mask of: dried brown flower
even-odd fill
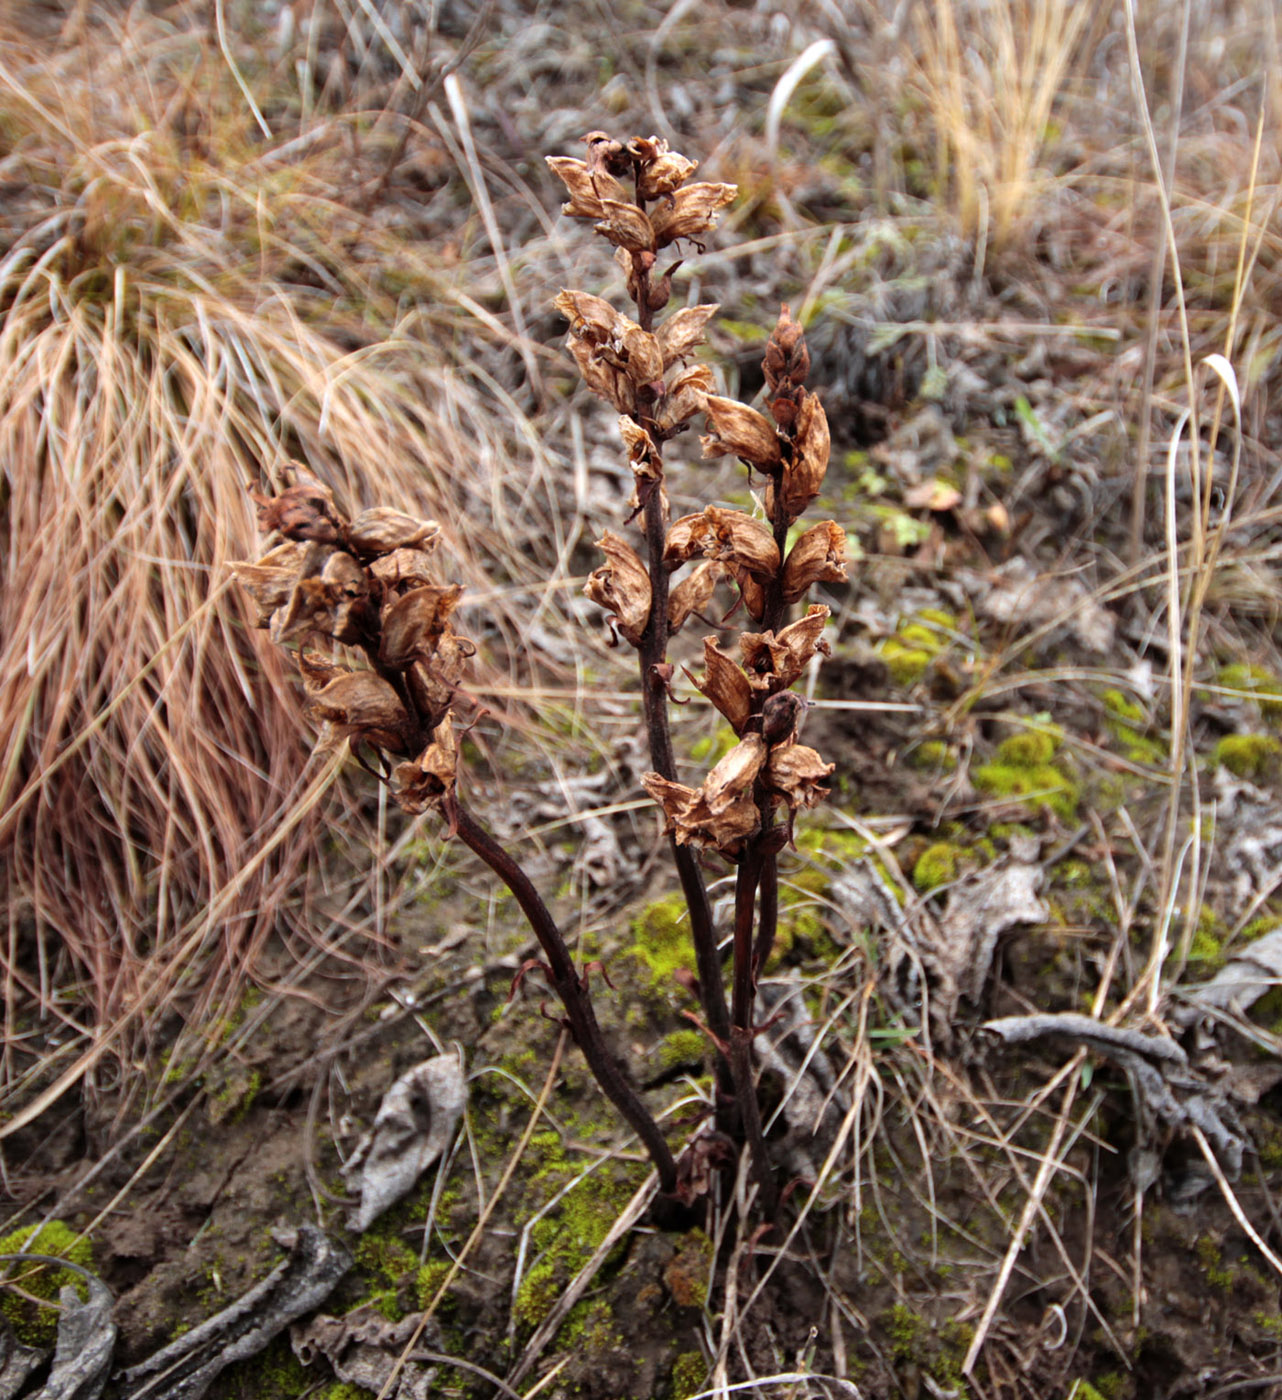
[[[235,577],[253,601],[259,614],[255,626],[264,628],[269,627],[273,612],[289,603],[307,552],[306,545],[287,540],[256,562],[235,562],[230,565]]]
[[[604,216],[602,200],[624,202],[627,198],[627,190],[621,182],[604,170],[591,171],[585,162],[570,157],[548,156],[545,161],[565,185],[571,199],[562,206],[562,213],[570,217],[599,219]]]
[[[642,775],[642,785],[663,810],[666,833],[673,835],[677,843],[711,847],[730,857],[741,852],[744,841],[755,833],[760,823],[760,814],[754,794],[754,783],[766,760],[767,750],[759,735],[747,735],[711,770],[700,789],[693,789],[652,772]]]
[[[703,457],[709,458],[732,454],[763,468],[777,466],[782,459],[779,437],[772,423],[761,414],[736,400],[708,394],[703,407],[713,431],[701,438]]]
[[[813,526],[798,539],[789,553],[784,565],[782,588],[785,603],[792,603],[801,599],[814,583],[822,581],[833,582],[846,582],[846,535],[844,530],[833,521],[824,521]]]
[[[730,724],[737,736],[743,734],[751,714],[752,686],[744,671],[729,654],[720,649],[715,638],[709,637],[704,640],[705,671],[702,677],[690,676],[693,683],[714,705]]]
[[[668,383],[666,396],[658,407],[657,424],[665,434],[671,434],[691,420],[696,414],[703,412],[706,398],[714,386],[714,376],[707,365],[696,364],[682,370],[672,377]]]
[[[653,246],[664,247],[681,238],[696,239],[714,228],[718,211],[733,201],[738,193],[737,186],[729,184],[697,183],[685,186],[659,200],[652,210],[651,221],[656,242]]]
[[[822,405],[816,395],[803,392],[793,432],[791,458],[785,462],[779,485],[780,503],[788,523],[795,521],[820,491],[827,469],[830,452],[830,431]],[[775,490],[772,482],[770,494]]]
[[[311,697],[309,707],[315,718],[331,723],[340,732],[368,742],[391,752],[401,752],[408,729],[412,728],[408,714],[390,683],[370,671],[356,671],[338,675]]]
[[[666,538],[663,560],[670,567],[676,567],[704,552],[704,544],[711,536],[711,526],[704,512],[700,512],[681,517],[670,525]]]
[[[754,688],[771,694],[787,689],[800,677],[806,666],[816,653],[829,654],[827,644],[822,641],[822,633],[831,611],[824,605],[812,605],[804,617],[774,633],[742,633],[739,639],[744,668]]]
[[[440,524],[433,520],[420,520],[389,507],[374,507],[358,514],[347,530],[347,542],[349,547],[361,553],[382,556],[403,548],[429,550],[434,546],[440,533]]]
[[[705,509],[704,515],[711,529],[712,540],[705,544],[705,553],[721,560],[737,573],[744,570],[763,579],[773,578],[780,566],[779,550],[770,531],[764,524],[741,512],[710,506]]]
[[[322,484],[309,476],[273,498],[267,498],[251,493],[258,507],[259,525],[262,532],[276,531],[290,540],[334,544],[340,541],[342,533],[342,518],[336,507],[332,493]]]
[[[792,813],[800,809],[812,807],[828,795],[829,789],[820,785],[822,781],[831,775],[836,764],[824,762],[816,750],[802,745],[793,744],[771,747],[763,779],[768,788],[781,795]]]
[[[451,714],[447,711],[436,726],[430,743],[417,758],[397,766],[393,774],[393,791],[399,805],[408,813],[419,815],[436,805],[442,797],[453,791],[457,774],[458,752]]]
[[[716,304],[703,304],[697,306],[684,308],[675,312],[666,319],[658,329],[657,335],[665,372],[678,360],[689,354],[705,340],[704,327],[720,307]]]
[[[631,253],[653,253],[658,245],[656,231],[647,215],[634,204],[615,200],[602,200],[603,219],[595,227],[609,242]]]
[[[462,585],[429,585],[415,589],[390,603],[383,612],[380,658],[384,664],[396,668],[407,667],[415,661],[431,655],[444,628],[462,593]]]
[[[670,591],[668,607],[668,622],[670,632],[674,633],[680,629],[690,616],[702,614],[711,602],[717,583],[724,576],[725,568],[719,561],[705,560]]]
[[[610,621],[631,645],[638,646],[650,615],[652,596],[649,574],[638,555],[623,538],[607,530],[597,544],[607,555],[607,561],[589,576],[584,591],[590,599],[611,612]]]
[[[434,725],[440,722],[455,700],[469,659],[475,655],[475,645],[446,624],[429,658],[414,663],[406,673],[409,691],[416,710]]]

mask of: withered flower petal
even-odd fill
[[[623,538],[607,530],[597,544],[607,555],[607,561],[589,576],[584,591],[590,599],[611,612],[614,625],[631,645],[638,646],[650,615],[652,595],[649,575],[639,556]]]
[[[595,227],[609,242],[632,253],[653,252],[656,247],[656,234],[649,217],[633,204],[613,199],[602,199],[603,219]]]
[[[670,526],[666,537],[663,560],[669,567],[675,567],[704,552],[704,542],[711,538],[711,526],[704,512],[682,516]]]
[[[451,714],[447,711],[437,724],[430,743],[417,758],[397,766],[393,774],[393,791],[399,805],[408,813],[419,815],[436,805],[442,797],[453,790],[457,776],[458,750]]]
[[[421,520],[389,507],[374,507],[358,514],[347,531],[347,540],[350,547],[362,553],[382,556],[403,548],[426,550],[433,547],[440,533],[440,524],[434,520]]]
[[[258,616],[255,626],[267,628],[274,612],[288,603],[293,592],[306,551],[304,545],[291,541],[287,541],[256,562],[232,562],[230,567],[236,580],[249,595],[257,608]]]
[[[752,775],[741,787],[720,783],[717,788],[717,811],[713,813],[708,800],[708,784],[697,790],[663,778],[659,774],[651,772],[642,775],[642,783],[648,793],[661,807],[665,820],[665,831],[674,837],[678,844],[714,848],[728,856],[737,855],[746,839],[752,836],[759,827],[760,815],[753,791]]]
[[[666,365],[658,338],[625,317],[621,317],[622,327],[619,343],[629,377],[638,385],[655,382],[661,378]]]
[[[548,156],[545,161],[562,181],[570,195],[570,200],[562,206],[562,213],[570,217],[600,219],[603,215],[602,200],[627,201],[627,192],[621,182],[604,170],[591,171],[585,162],[570,157]]]
[[[733,454],[761,467],[770,467],[778,464],[782,458],[779,438],[773,424],[761,414],[736,400],[709,394],[704,401],[704,409],[713,431],[701,439],[703,456],[707,458]]]
[[[697,306],[680,309],[668,317],[659,327],[657,335],[665,372],[678,360],[691,353],[705,339],[704,330],[707,323],[719,309],[718,304],[702,304]]]
[[[373,559],[368,566],[368,572],[388,589],[415,587],[432,583],[431,557],[425,550],[417,548],[401,548]]]
[[[367,739],[379,747],[394,751],[398,749],[408,722],[408,716],[394,688],[385,680],[370,671],[358,671],[337,676],[310,698],[309,709],[315,718],[332,723],[342,730]]]
[[[702,614],[711,602],[717,583],[725,574],[724,566],[717,560],[705,560],[696,567],[689,576],[676,585],[669,594],[668,611],[669,630],[674,633],[680,629],[692,614]]]
[[[814,393],[806,393],[802,399],[793,431],[793,449],[791,459],[784,466],[780,486],[781,503],[789,524],[799,517],[821,489],[830,456],[830,431],[822,404]]]
[[[671,193],[684,183],[697,169],[699,163],[678,153],[665,150],[655,156],[643,171],[639,189],[640,196],[644,199],[654,199]]]
[[[409,591],[384,609],[380,658],[384,664],[393,667],[406,667],[416,660],[430,655],[462,593],[462,585],[429,585]]]
[[[604,342],[613,337],[620,315],[608,301],[584,292],[564,288],[554,300],[555,308],[570,322],[572,332],[577,335],[586,335],[599,342]]]
[[[653,232],[660,248],[680,238],[695,238],[714,229],[718,211],[733,201],[738,194],[738,187],[731,184],[697,183],[680,188],[659,200],[652,211]]]
[[[761,522],[742,512],[711,506],[705,509],[704,515],[711,529],[713,540],[705,544],[705,553],[726,563],[736,569],[741,568],[762,578],[771,578],[777,573],[780,563],[779,550],[769,529]]]
[[[835,768],[834,763],[825,763],[815,749],[794,744],[774,748],[770,750],[764,778],[766,784],[771,790],[781,794],[791,811],[812,807],[828,795],[829,789],[821,785],[822,781],[831,775]]]
[[[735,580],[739,587],[742,601],[746,611],[753,620],[759,622],[764,618],[766,605],[765,587],[758,576],[741,568],[735,571]]]
[[[705,402],[715,383],[711,369],[707,365],[697,364],[688,367],[675,374],[668,383],[666,396],[659,407],[658,425],[663,431],[669,433],[689,422],[696,414],[704,411]]]
[[[701,792],[710,812],[715,816],[723,812],[745,792],[751,793],[753,783],[766,761],[769,750],[760,734],[752,733],[746,735],[714,766],[705,779]]]
[[[739,639],[744,668],[755,690],[773,693],[789,688],[800,676],[815,653],[829,655],[829,649],[822,639],[822,633],[831,611],[824,605],[812,605],[804,617],[776,632],[742,633]]]
[[[846,535],[844,530],[833,521],[823,521],[810,528],[799,538],[790,551],[784,565],[782,588],[784,602],[793,603],[802,598],[813,584],[820,581],[833,582],[847,582],[846,563]]]
[[[730,655],[719,648],[715,638],[709,637],[704,640],[705,671],[702,677],[691,676],[693,683],[714,705],[730,724],[737,736],[743,734],[751,712],[752,687],[746,674]]]
[[[468,661],[475,653],[475,645],[467,638],[460,635],[447,623],[429,657],[415,662],[405,673],[412,700],[419,714],[425,716],[433,724],[438,723],[453,704]]]
[[[290,540],[334,544],[341,538],[341,516],[336,507],[332,492],[312,477],[286,489],[274,498],[253,497],[258,507],[260,529],[265,532],[276,531]]]
[[[570,348],[587,389],[610,402],[620,413],[632,413],[637,407],[636,386],[626,372],[609,363],[601,356],[600,347],[583,337],[571,337]]]

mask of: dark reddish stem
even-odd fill
[[[504,882],[515,897],[538,940],[547,962],[548,976],[565,1009],[569,1027],[601,1088],[642,1140],[658,1172],[663,1193],[674,1194],[677,1182],[675,1162],[662,1132],[608,1050],[588,996],[559,929],[533,884],[515,861],[457,801],[447,810],[458,836]]]
[[[753,963],[753,926],[757,903],[757,892],[764,862],[755,842],[751,842],[738,867],[735,894],[734,971],[730,1057],[743,1131],[760,1192],[763,1209],[769,1218],[776,1216],[778,1204],[777,1192],[766,1149],[752,1070],[753,1015],[755,996],[755,979]]]

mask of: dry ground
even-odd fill
[[[1139,6],[1016,4],[732,6],[227,4],[11,6],[0,34],[0,847],[6,919],[1,1148],[6,1231],[64,1221],[116,1298],[120,1361],[131,1365],[227,1304],[281,1256],[271,1228],[316,1223],[347,1241],[356,1265],[326,1306],[384,1359],[426,1318],[399,1395],[694,1396],[1120,1396],[1282,1395],[1282,994],[1269,935],[1282,924],[1282,656],[1278,638],[1280,45],[1268,2]],[[859,549],[849,588],[830,588],[833,657],[813,679],[806,739],[838,763],[832,802],[812,814],[784,866],[782,937],[762,995],[779,1017],[761,1048],[771,1141],[789,1190],[782,1229],[759,1235],[741,1173],[677,1232],[646,1225],[647,1173],[531,984],[509,991],[532,943],[513,906],[439,829],[403,826],[365,775],[315,761],[284,664],[251,634],[225,565],[256,549],[247,491],[302,457],[354,506],[388,500],[442,520],[490,715],[470,736],[468,788],[544,884],[583,956],[605,964],[602,1019],[676,1141],[708,1116],[711,1066],[687,1018],[689,951],[642,772],[632,675],[578,589],[602,529],[622,527],[628,486],[610,412],[576,385],[551,298],[565,284],[615,296],[618,274],[567,219],[543,160],[593,129],[665,134],[741,197],[678,277],[679,296],[722,303],[710,358],[730,394],[757,391],[761,342],[785,300],[805,322],[835,442],[824,502]],[[366,1233],[349,1231],[340,1168],[397,1072],[453,1045],[465,1054],[469,1105],[445,1164]],[[218,1376],[211,1396],[356,1396],[322,1358],[304,1367],[284,1339]],[[1007,1045],[986,1021],[1069,1011],[1147,1038],[1145,1054],[1074,1033]],[[671,481],[674,503],[751,500],[741,471],[688,450]],[[681,709],[676,743],[698,773],[722,740],[706,705]],[[9,1286],[3,1310],[29,1339],[53,1319]],[[1263,978],[1260,999],[1205,989],[1231,968]]]

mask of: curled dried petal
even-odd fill
[[[638,555],[623,538],[607,530],[598,544],[607,556],[607,561],[589,576],[584,591],[590,599],[611,612],[611,620],[625,638],[634,646],[638,646],[650,615],[652,596],[649,574]]]
[[[429,549],[435,544],[440,532],[439,522],[432,520],[420,520],[389,507],[375,507],[360,513],[353,521],[347,532],[347,541],[350,547],[364,554],[385,555],[402,548]]]
[[[822,640],[822,633],[831,611],[823,605],[812,605],[804,617],[775,633],[769,631],[758,634],[744,632],[739,639],[744,668],[755,690],[774,693],[788,688],[800,677],[806,666],[816,653],[828,655],[830,650]]]
[[[705,560],[694,569],[691,574],[672,589],[669,596],[668,611],[669,632],[676,633],[692,615],[702,614],[711,602],[717,583],[725,574],[724,566],[717,560]]]
[[[625,323],[619,341],[619,348],[625,361],[628,375],[636,385],[652,383],[660,379],[666,366],[658,338],[622,316],[621,321]]]
[[[675,567],[704,552],[705,541],[711,538],[711,526],[704,512],[679,517],[670,527],[666,537],[663,560],[669,567]]]
[[[663,247],[680,238],[697,238],[715,227],[718,211],[733,201],[738,194],[738,187],[730,184],[697,183],[683,187],[658,201],[652,212],[653,232],[657,242],[651,246]]]
[[[642,782],[647,791],[663,810],[666,830],[678,843],[714,848],[729,857],[739,853],[745,840],[759,828],[760,814],[754,794],[754,780],[763,767],[767,751],[759,736],[750,735],[738,744],[709,774],[700,789],[693,789],[652,772],[643,775]]]
[[[417,548],[402,548],[374,558],[368,566],[368,573],[390,590],[398,590],[430,584],[433,580],[430,569],[431,559],[429,553]]]
[[[730,724],[738,736],[744,733],[751,711],[752,687],[744,671],[729,654],[719,649],[715,638],[706,638],[704,644],[705,671],[702,677],[691,677],[694,684],[714,705]]]
[[[639,192],[643,199],[654,199],[671,193],[684,183],[697,169],[698,163],[678,153],[665,150],[654,156],[642,173]]]
[[[709,458],[731,453],[760,467],[776,466],[782,459],[779,437],[773,424],[761,414],[736,400],[708,394],[703,407],[713,431],[701,439],[703,456]]]
[[[777,573],[780,563],[779,550],[769,529],[745,513],[709,506],[704,513],[712,532],[713,541],[705,545],[705,552],[711,557],[720,559],[735,569],[743,569],[762,578],[771,578]]]
[[[249,595],[258,610],[257,627],[267,628],[274,612],[289,603],[306,554],[306,546],[293,541],[286,541],[256,562],[232,562],[230,567],[236,580]]]
[[[669,433],[689,422],[696,414],[704,411],[705,402],[715,383],[712,372],[707,365],[696,364],[680,371],[669,380],[666,396],[659,407],[658,425],[665,433]]]
[[[586,335],[595,340],[603,342],[613,337],[616,325],[620,318],[619,314],[611,304],[602,298],[576,290],[563,289],[554,300],[555,308],[570,321],[572,332],[577,335]]]
[[[569,201],[562,205],[562,212],[569,217],[601,219],[604,213],[602,203],[604,199],[626,201],[627,193],[621,182],[604,170],[591,171],[585,162],[569,157],[548,156],[545,161],[564,184],[570,196]]]
[[[406,672],[410,694],[418,713],[433,724],[439,723],[454,701],[468,661],[475,653],[476,647],[469,639],[458,634],[447,623],[430,657],[416,662]]]
[[[453,790],[457,778],[458,750],[451,714],[447,711],[435,727],[431,742],[417,758],[397,766],[393,774],[393,789],[397,802],[405,811],[415,815],[421,814],[437,804],[441,798]]]
[[[340,540],[342,532],[342,518],[336,507],[331,491],[313,478],[309,477],[271,499],[253,495],[258,508],[260,530],[265,532],[276,531],[290,540],[334,544]]]
[[[409,723],[409,718],[394,688],[385,680],[368,670],[338,675],[310,698],[309,708],[314,717],[332,724],[341,731],[365,739],[379,747],[395,752],[399,750]]]
[[[415,589],[398,598],[384,609],[380,658],[386,665],[393,667],[407,667],[416,660],[431,655],[441,634],[463,591],[460,584],[446,586],[430,585]]]
[[[739,588],[744,607],[754,621],[760,622],[765,617],[766,601],[765,587],[758,576],[743,569],[737,569],[734,575]]]
[[[704,304],[684,308],[673,313],[660,326],[657,334],[665,372],[676,361],[691,353],[705,340],[704,329],[707,323],[719,309],[719,304]]]
[[[790,551],[784,565],[782,589],[784,602],[792,603],[801,599],[813,584],[820,581],[833,582],[847,582],[846,563],[846,532],[833,521],[824,521],[810,528],[799,538]]]
[[[656,233],[650,219],[634,204],[612,199],[602,199],[603,219],[595,227],[609,242],[632,253],[654,252],[656,245]]]
[[[764,779],[766,786],[781,795],[791,811],[812,807],[828,795],[829,789],[820,784],[834,772],[835,764],[825,763],[815,749],[793,744],[771,748],[765,770]]]
[[[784,466],[779,487],[781,505],[789,523],[798,518],[820,491],[827,469],[830,452],[830,432],[825,413],[817,395],[805,393],[800,404],[793,432],[793,448],[791,458]]]

